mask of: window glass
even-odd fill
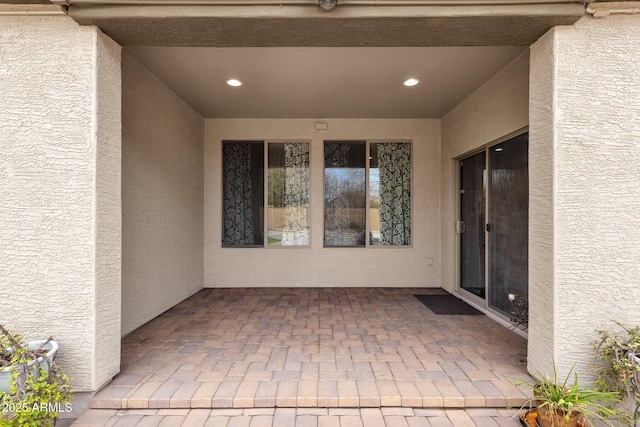
[[[264,214],[264,142],[223,142],[222,147],[223,191],[223,233],[222,244],[226,247],[245,247],[262,246],[264,242],[263,224]]]
[[[310,236],[309,231],[309,143],[284,142],[286,143],[268,143],[268,206],[267,210],[268,224],[268,246],[282,246],[309,245]]]
[[[222,246],[227,247],[254,247],[269,246],[300,246],[309,245],[309,144],[297,142],[267,143],[267,165],[266,183],[267,196],[265,205],[265,143],[261,141],[233,142],[222,141],[223,194],[222,198],[223,218]],[[265,224],[265,209],[267,213]]]
[[[348,142],[324,142],[324,247],[361,247],[366,245],[397,246],[411,246],[411,144],[406,142],[376,142],[352,141]],[[264,141],[226,142],[222,142],[223,177],[223,229],[222,244],[226,247],[301,246],[310,245],[309,202],[310,198],[309,177],[309,144],[300,142],[268,142],[265,160],[265,145]]]
[[[365,246],[366,218],[366,165],[365,161],[366,151],[366,146],[364,142],[326,142],[324,148],[324,161],[325,165],[324,182],[324,245],[329,247],[342,246]]]
[[[325,171],[324,180],[325,218],[324,245],[328,247],[345,246],[411,246],[411,144],[407,142],[325,142]]]
[[[407,143],[383,143],[370,143],[369,185],[370,245],[411,245],[411,145]]]

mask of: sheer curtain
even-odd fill
[[[366,147],[364,142],[325,142],[325,223],[324,246],[365,246],[365,224],[366,188],[365,161]]]
[[[283,202],[284,214],[281,245],[309,245],[309,227],[308,218],[309,196],[309,143],[283,143],[284,153],[284,198]]]
[[[411,143],[377,143],[379,178],[380,206],[380,245],[411,245]]]

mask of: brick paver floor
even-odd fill
[[[204,289],[130,334],[122,342],[121,373],[92,399],[91,408],[108,410],[87,413],[108,414],[121,425],[135,425],[130,417],[139,417],[140,425],[154,425],[161,418],[160,410],[181,409],[269,411],[286,409],[330,411],[322,415],[281,412],[295,417],[297,425],[335,425],[337,416],[342,425],[360,425],[348,415],[337,415],[336,410],[362,411],[374,409],[391,425],[448,425],[449,411],[456,408],[494,408],[517,407],[526,399],[526,391],[516,388],[510,378],[528,379],[525,362],[526,340],[486,316],[436,315],[415,298],[413,294],[444,293],[441,289],[373,288],[246,288],[242,289]],[[268,425],[278,414],[238,415],[230,425]],[[431,418],[420,415],[384,415],[385,408],[437,411]],[[479,425],[519,425],[512,419],[496,414],[482,417]],[[161,425],[173,425],[181,417],[202,417],[202,410],[165,415]],[[459,411],[454,425],[472,425],[467,411]],[[221,418],[210,414],[206,425],[219,425]],[[153,413],[128,411],[118,414],[114,411],[124,409],[159,410]]]
[[[125,410],[91,409],[74,422],[73,427],[119,427],[126,426],[149,427],[155,426],[218,427],[244,426],[249,427],[351,427],[430,427],[516,427],[521,425],[514,415],[518,410],[510,410],[489,408],[453,409],[420,409],[392,407],[380,408],[262,408],[240,409],[135,409]]]

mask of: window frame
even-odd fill
[[[220,151],[220,159],[221,163],[220,172],[220,235],[220,246],[224,249],[259,249],[263,248],[272,249],[304,249],[311,248],[312,244],[312,228],[311,219],[312,205],[311,184],[312,142],[308,139],[301,138],[297,139],[225,139],[221,140]],[[308,145],[309,153],[309,203],[308,207],[309,241],[307,245],[269,245],[268,240],[268,216],[269,168],[269,144],[279,144],[289,143],[299,143]],[[232,144],[234,143],[250,143],[263,144],[263,202],[261,208],[263,211],[262,225],[263,235],[263,243],[260,245],[224,245],[225,227],[225,198],[224,191],[225,187],[224,164],[224,144]]]
[[[312,244],[312,230],[311,217],[312,207],[311,180],[311,167],[312,159],[311,146],[312,148],[311,140],[299,139],[277,139],[272,140],[265,140],[265,155],[264,159],[265,163],[264,174],[265,172],[264,184],[265,182],[264,189],[265,193],[264,198],[264,207],[265,211],[264,220],[264,228],[265,234],[264,247],[268,249],[302,249],[311,248]],[[269,144],[282,144],[286,143],[294,143],[307,144],[309,157],[308,172],[309,182],[308,180],[309,200],[307,210],[307,220],[309,227],[309,242],[305,245],[268,245],[268,193],[269,189],[268,172],[268,152]]]
[[[322,141],[323,159],[323,168],[322,172],[323,186],[323,193],[322,197],[323,211],[322,221],[323,229],[323,248],[332,249],[358,248],[391,249],[409,249],[413,248],[414,242],[414,159],[414,142],[410,139],[393,139],[326,139]],[[355,143],[365,143],[365,245],[335,246],[327,246],[324,239],[325,233],[326,215],[325,198],[326,196],[324,155],[326,143]],[[410,167],[411,217],[410,221],[411,231],[411,243],[408,245],[393,245],[371,244],[371,239],[370,234],[371,230],[370,199],[370,183],[371,144],[376,144],[378,143],[407,143],[410,147]]]

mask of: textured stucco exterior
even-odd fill
[[[122,333],[126,334],[203,288],[203,164],[204,121],[196,112],[130,56],[122,54],[122,79],[123,91],[122,114],[123,185],[122,192],[123,225],[122,296]]]
[[[95,264],[94,268],[95,280],[94,300],[95,314],[93,328],[95,335],[95,359],[93,389],[98,388],[110,380],[119,370],[120,337],[119,328],[121,321],[121,271],[122,249],[121,241],[122,223],[121,184],[121,66],[120,60],[121,48],[115,42],[94,29],[96,35],[94,59],[95,63],[95,92],[94,105],[96,120],[92,128],[95,163],[94,230],[96,243],[94,249]]]
[[[457,235],[455,231],[459,195],[457,189],[458,159],[462,156],[525,128],[529,122],[528,110],[529,88],[529,51],[525,51],[517,58],[491,78],[442,118],[442,157],[441,166],[442,228],[442,287],[453,293],[457,288]]]
[[[640,314],[637,307],[640,296],[640,230],[636,225],[640,206],[640,113],[640,15],[616,15],[603,18],[584,18],[573,26],[556,27],[532,46],[531,89],[531,176],[530,283],[530,309],[529,364],[547,370],[553,357],[564,372],[576,361],[578,372],[589,371],[586,359],[575,355],[591,354],[590,342],[596,337],[595,328],[613,328],[612,318],[631,325],[640,324]]]
[[[305,287],[346,286],[359,287],[405,286],[440,287],[440,205],[439,198],[440,120],[340,120],[334,119],[312,120],[256,120],[212,119],[206,120],[205,171],[205,287],[297,286]],[[389,140],[407,139],[413,141],[412,161],[413,169],[412,247],[330,248],[323,248],[323,176],[324,172],[323,141],[328,140]],[[304,248],[221,248],[221,140],[269,140],[310,141],[310,210],[311,246]],[[328,130],[314,130],[316,121],[328,123]]]
[[[529,304],[531,316],[529,318],[529,340],[536,343],[535,347],[527,349],[536,369],[550,371],[551,366],[549,356],[554,359],[554,307],[556,303],[554,295],[554,247],[553,243],[554,223],[554,185],[557,180],[554,176],[554,140],[553,77],[556,59],[553,54],[553,30],[538,41],[531,49],[530,90],[530,105],[531,117],[536,120],[530,124],[529,153],[530,178],[529,193],[530,202],[529,217]]]
[[[52,335],[61,345],[59,361],[71,378],[76,391],[95,390],[117,373],[119,368],[120,278],[120,47],[93,27],[80,27],[65,15],[36,17],[0,16],[0,196],[2,207],[0,214],[0,323],[25,334],[27,339],[41,339]]]

